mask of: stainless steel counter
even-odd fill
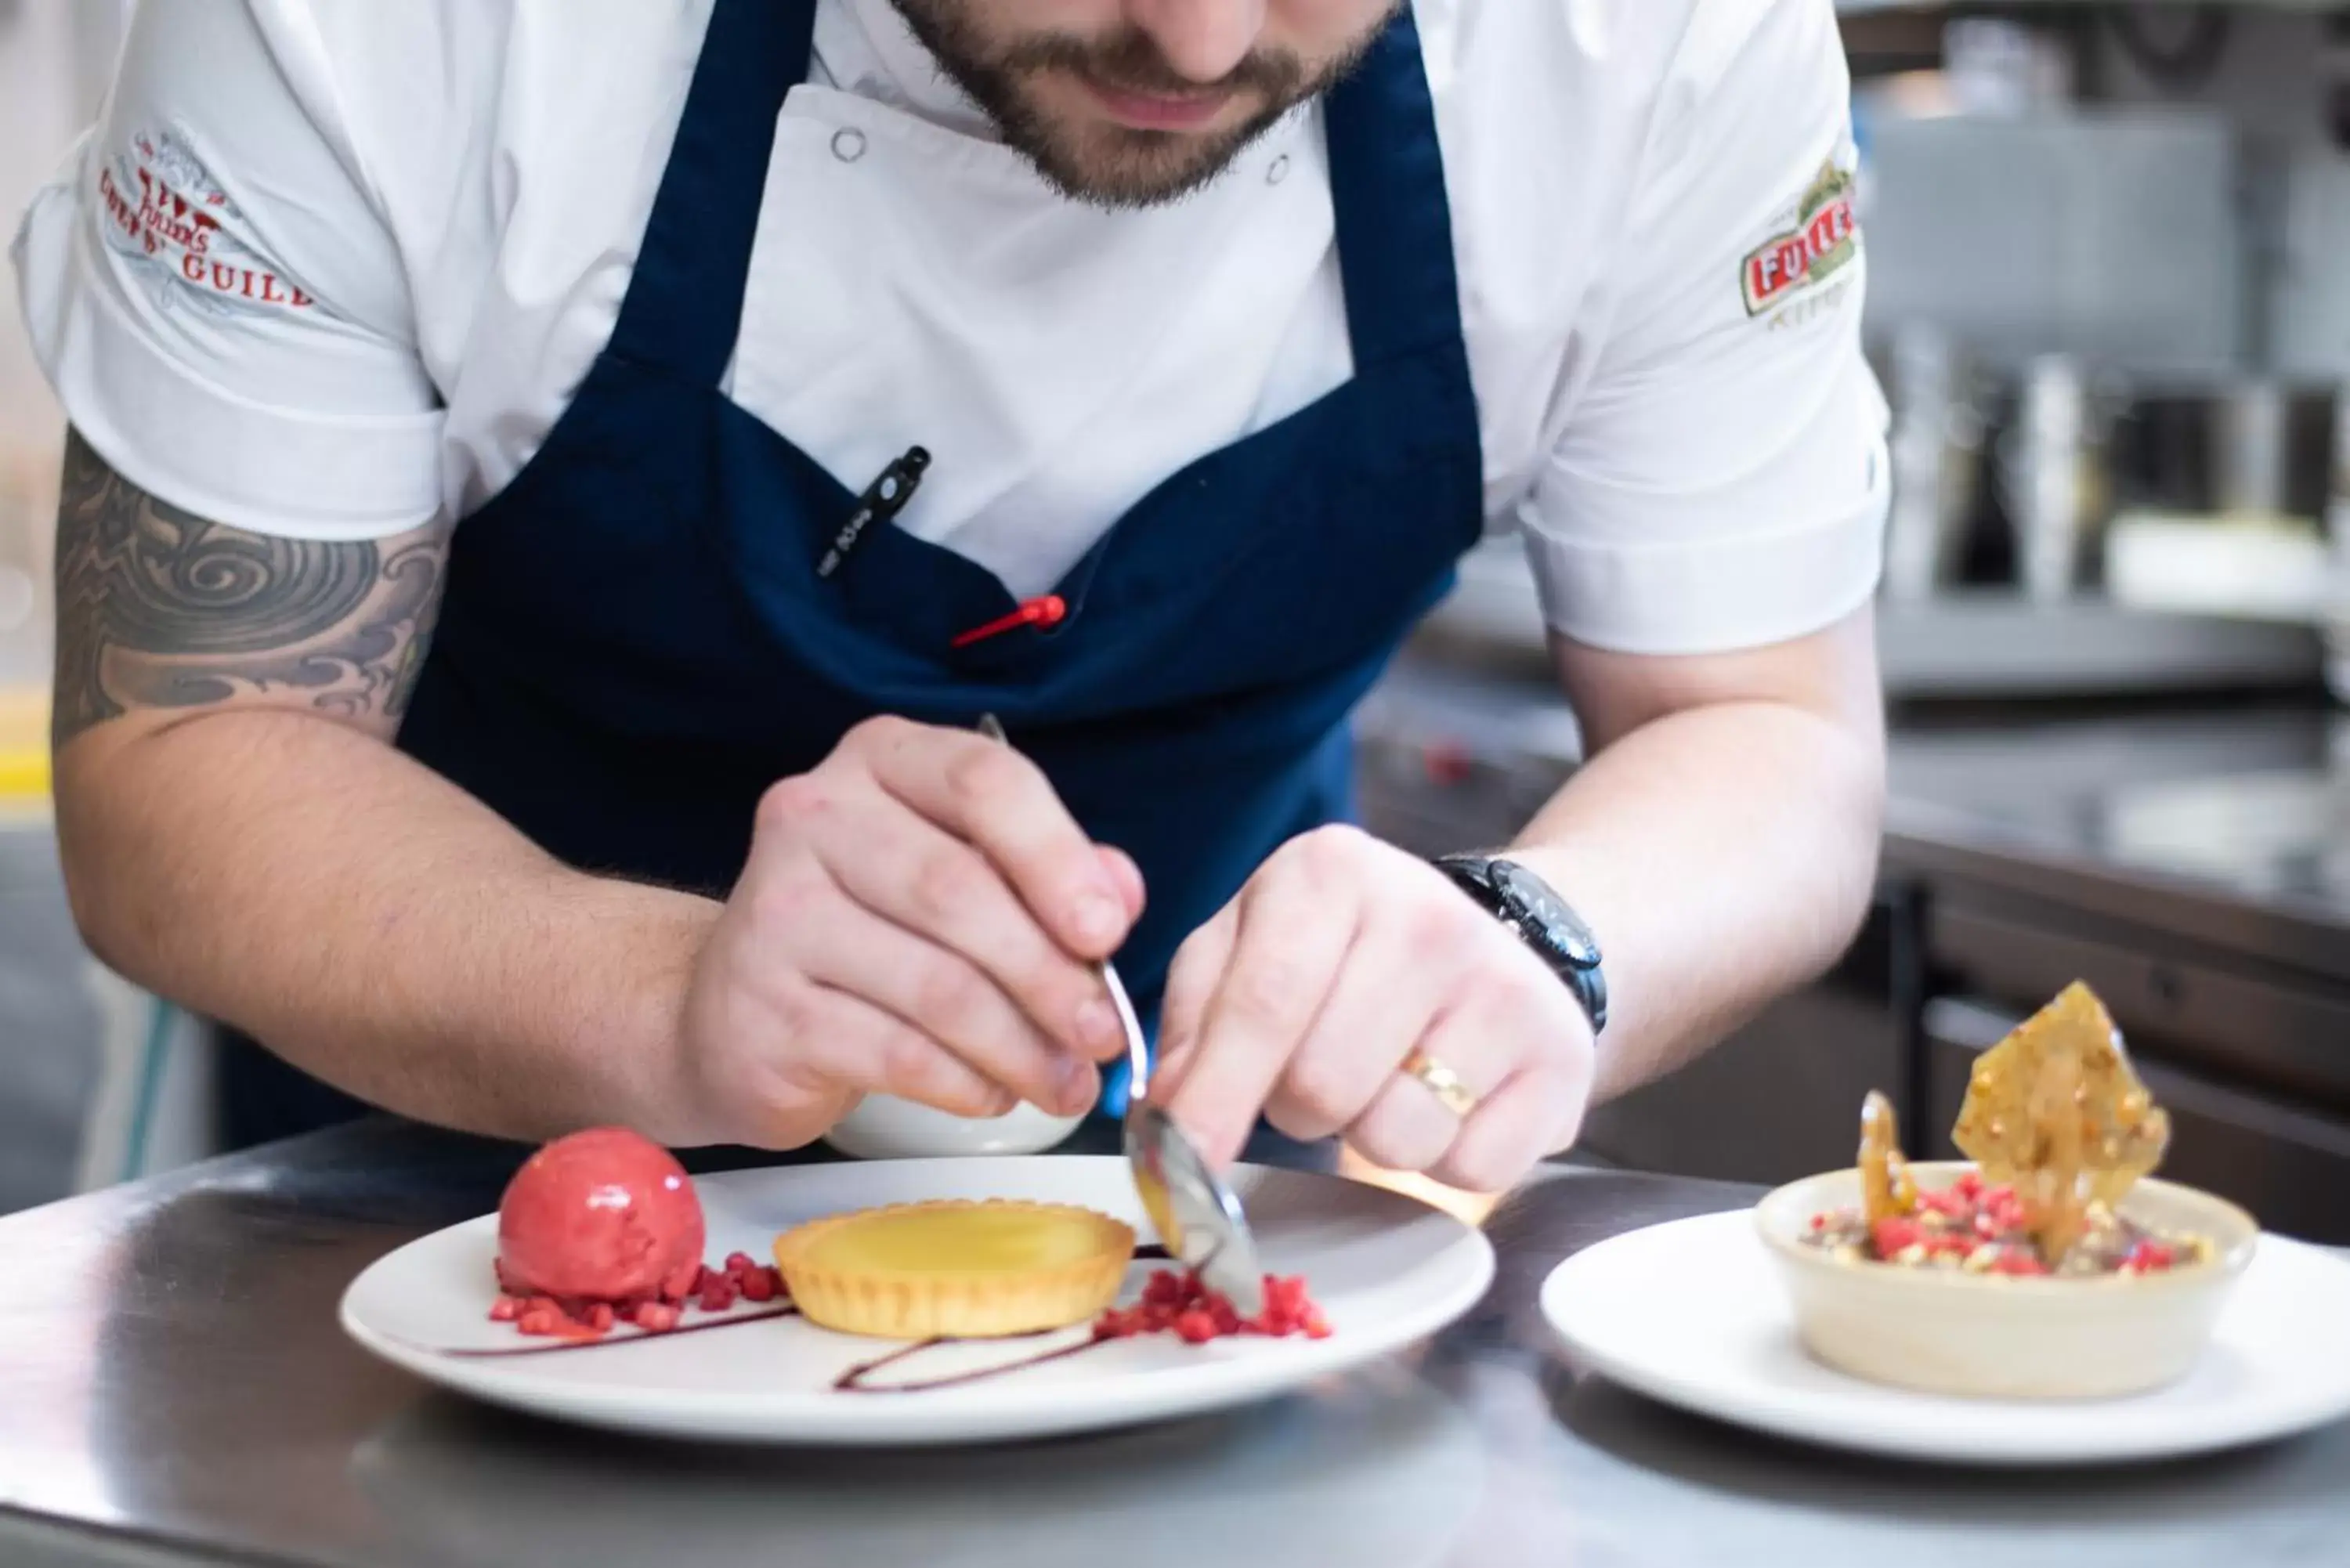
[[[1898,730],[1893,744],[1887,853],[1891,866],[1975,884],[2334,981],[2350,982],[2350,717],[2293,707],[2249,708],[2037,721],[2012,713],[1995,722],[1915,724]]]
[[[1457,1329],[1426,1350],[1273,1406],[1150,1429],[993,1450],[884,1455],[706,1448],[604,1437],[472,1407],[370,1361],[342,1339],[333,1319],[338,1293],[364,1264],[417,1233],[490,1208],[517,1151],[379,1122],[0,1220],[0,1563],[561,1565],[722,1563],[1127,1567],[1231,1562],[1359,1568],[1876,1563],[2138,1568],[2339,1563],[2350,1529],[2350,1428],[2269,1449],[2151,1470],[2004,1478],[1938,1472],[1802,1450],[1674,1415],[1560,1366],[1533,1303],[1549,1267],[1595,1240],[1654,1220],[1742,1205],[1752,1194],[1735,1186],[1561,1169],[1503,1205],[1487,1223],[1503,1262],[1493,1294]]]
[[[2322,641],[2314,628],[2241,618],[2136,610],[2089,598],[2044,607],[2000,590],[1978,590],[1882,606],[1877,623],[1881,671],[1887,692],[1897,699],[2039,699],[2095,694],[2174,695],[2207,691],[2317,690],[2323,665]],[[1425,620],[1421,644],[1539,672],[1547,668],[1546,631],[1522,543],[1512,535],[1491,536],[1462,561],[1457,589]]]

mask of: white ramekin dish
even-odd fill
[[[965,1118],[893,1096],[869,1096],[827,1135],[826,1141],[840,1152],[858,1159],[1034,1155],[1050,1150],[1065,1141],[1083,1121],[1083,1116],[1058,1116],[1024,1103],[1004,1116],[990,1118]]]
[[[1804,1241],[1813,1215],[1860,1204],[1859,1172],[1849,1168],[1791,1183],[1769,1194],[1755,1210],[1757,1226],[1793,1302],[1800,1337],[1810,1355],[1832,1367],[1874,1382],[1939,1394],[2018,1399],[2095,1398],[2141,1393],[2181,1377],[2203,1352],[2223,1302],[2252,1257],[2259,1228],[2243,1210],[2198,1190],[2154,1179],[2140,1181],[2120,1206],[2123,1216],[2156,1231],[2202,1235],[2214,1244],[2210,1262],[2160,1273],[2086,1277],[2009,1277],[1846,1261]],[[1972,1167],[1960,1161],[1912,1165],[1920,1188],[1939,1190]]]

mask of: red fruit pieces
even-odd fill
[[[1286,1278],[1267,1276],[1264,1282],[1265,1307],[1262,1314],[1243,1324],[1245,1331],[1274,1337],[1284,1337],[1307,1331],[1307,1314],[1318,1321],[1321,1314],[1308,1297],[1305,1281],[1299,1277]]]
[[[1953,1189],[1942,1191],[1920,1190],[1918,1196],[1918,1212],[1948,1216],[1959,1216],[1971,1209],[1971,1202]]]
[[[722,1270],[703,1269],[685,1298],[703,1311],[714,1313],[731,1311],[740,1301],[761,1303],[789,1299],[779,1268],[760,1264],[747,1253],[737,1251],[726,1255]]]
[[[676,1328],[689,1309],[715,1314],[730,1312],[741,1303],[789,1303],[789,1294],[779,1269],[738,1251],[727,1256],[723,1270],[698,1264],[674,1271],[656,1290],[622,1298],[577,1300],[502,1290],[488,1311],[492,1321],[515,1324],[518,1331],[532,1336],[600,1339],[617,1326],[632,1325],[648,1333],[665,1333]]]
[[[569,1320],[561,1304],[550,1297],[540,1295],[518,1300],[515,1320],[519,1330],[525,1334],[545,1335],[557,1334]]]
[[[1981,1203],[1982,1211],[1991,1219],[1998,1233],[2022,1229],[2026,1219],[2024,1205],[2022,1198],[2012,1186],[2003,1185],[1984,1189]]]
[[[1920,1241],[1924,1235],[1923,1226],[1914,1219],[1897,1217],[1878,1220],[1871,1228],[1872,1244],[1877,1258],[1890,1261],[1908,1247]]]
[[[1240,1335],[1327,1337],[1332,1330],[1318,1306],[1311,1301],[1303,1278],[1264,1277],[1265,1309],[1254,1317],[1243,1317],[1227,1298],[1206,1289],[1194,1275],[1158,1270],[1149,1278],[1139,1301],[1133,1308],[1107,1310],[1095,1324],[1096,1339],[1128,1338],[1148,1334],[1170,1333],[1193,1345]]]
[[[536,1298],[523,1305],[515,1321],[520,1333],[536,1337],[553,1337],[574,1341],[585,1341],[601,1338],[605,1330],[573,1316],[556,1302],[544,1297]]]

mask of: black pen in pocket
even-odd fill
[[[836,533],[816,566],[818,578],[832,578],[876,524],[885,524],[901,512],[913,497],[931,460],[926,449],[915,445],[889,465],[858,499],[858,504]]]

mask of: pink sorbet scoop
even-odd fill
[[[689,1291],[702,1262],[705,1234],[702,1211],[690,1177],[668,1151],[631,1130],[609,1127],[576,1133],[542,1147],[525,1163],[506,1189],[499,1209],[499,1281],[513,1294],[615,1303],[665,1294],[674,1298]]]

